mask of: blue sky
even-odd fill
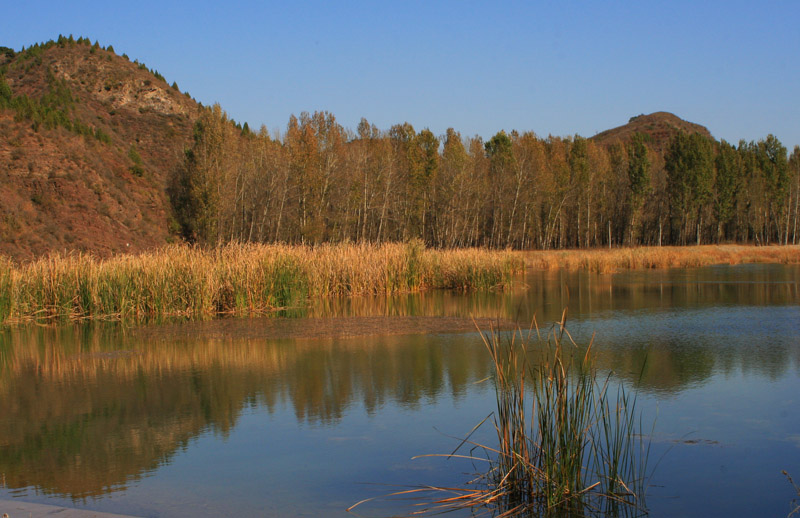
[[[204,104],[220,103],[230,116],[251,126],[283,130],[291,114],[325,109],[353,131],[362,116],[383,130],[401,121],[442,134],[451,126],[466,136],[477,134],[487,138],[502,129],[533,130],[539,135],[590,135],[626,123],[631,116],[663,110],[708,127],[717,139],[754,141],[774,133],[789,150],[800,143],[800,2],[675,1],[669,2],[460,2],[440,1],[366,2],[344,1],[296,2],[112,2],[28,0],[5,4],[0,21],[0,45],[17,48],[63,35],[85,36],[156,69]]]

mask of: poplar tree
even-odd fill
[[[464,230],[468,227],[469,214],[475,203],[473,198],[474,190],[469,173],[469,157],[460,134],[452,128],[448,128],[444,140],[439,178],[437,189],[439,197],[438,203],[441,204],[439,221],[440,227],[438,246],[454,247],[459,246],[465,246]]]
[[[646,195],[650,185],[650,171],[651,163],[648,156],[648,150],[645,143],[646,139],[646,135],[639,133],[635,133],[627,147],[628,165],[629,207],[630,205],[630,243],[634,245],[634,239],[636,236],[636,222],[637,216],[640,212]]]
[[[229,185],[227,175],[229,164],[227,158],[233,126],[218,103],[211,108],[204,110],[194,127],[192,147],[186,150],[183,163],[172,179],[169,193],[182,234],[188,241],[206,244],[213,244],[224,238],[220,233],[220,221],[222,217],[223,190]]]
[[[788,235],[788,230],[784,233],[786,226],[781,223],[788,222],[788,201],[787,196],[789,183],[787,154],[787,150],[774,135],[770,134],[764,139],[757,143],[757,155],[760,170],[764,176],[765,186],[765,208],[766,220],[765,224],[769,227],[766,232],[766,238],[768,243],[773,234],[778,241],[786,242]]]
[[[409,182],[410,206],[411,206],[408,223],[410,227],[408,231],[410,236],[423,239],[428,244],[434,244],[435,223],[433,210],[433,202],[436,196],[434,190],[436,183],[439,166],[439,140],[427,127],[414,138],[412,146],[412,156]]]
[[[700,245],[703,222],[703,210],[710,197],[713,178],[713,159],[711,142],[705,137],[697,133],[692,134],[678,133],[671,141],[665,156],[665,167],[667,171],[667,184],[673,228],[678,227],[678,242],[685,244],[692,216],[696,227],[696,243]]]
[[[570,184],[577,188],[577,195],[575,199],[576,223],[576,243],[579,248],[581,245],[581,239],[585,229],[588,229],[588,217],[582,228],[582,220],[581,216],[582,210],[586,202],[589,179],[588,146],[586,139],[577,135],[576,134],[572,141],[569,152]]]
[[[487,194],[490,200],[487,209],[484,231],[491,247],[500,247],[506,244],[503,240],[502,231],[505,227],[504,214],[505,201],[509,190],[508,185],[514,163],[514,156],[512,150],[512,140],[506,132],[501,130],[488,141],[484,145],[489,164],[488,176],[489,186]]]
[[[725,229],[729,225],[735,214],[737,199],[744,172],[741,157],[734,146],[723,140],[720,144],[715,163],[715,172],[714,213],[717,223],[717,241],[719,242],[727,236]]]
[[[800,146],[796,145],[788,161],[788,168],[791,188],[789,200],[789,206],[792,213],[791,217],[792,221],[791,240],[792,244],[798,244],[798,225],[800,218]],[[795,202],[792,205],[792,196]],[[787,227],[789,222],[787,219]]]

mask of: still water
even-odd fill
[[[351,516],[344,510],[357,501],[416,485],[462,485],[481,465],[435,457],[412,460],[413,455],[451,452],[467,432],[494,409],[494,396],[488,355],[469,318],[508,318],[527,328],[534,317],[545,330],[568,307],[568,328],[577,342],[586,344],[594,332],[598,367],[636,390],[644,423],[654,424],[650,465],[652,472],[646,503],[652,517],[787,516],[798,496],[781,471],[800,479],[800,266],[745,265],[608,274],[532,272],[515,289],[489,294],[427,293],[400,297],[329,300],[292,319],[224,320],[139,327],[113,325],[7,330],[0,334],[0,498],[150,517],[291,516]],[[379,499],[357,508],[359,517],[410,513],[415,502]],[[493,431],[485,426],[475,438],[491,443]]]

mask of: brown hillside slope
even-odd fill
[[[10,88],[18,107],[20,98],[27,96],[35,106],[56,105],[68,122],[57,125],[37,122],[41,117],[12,107],[0,108],[0,253],[22,260],[54,250],[79,250],[104,255],[119,251],[139,251],[164,244],[169,238],[170,211],[165,189],[168,174],[179,162],[200,108],[196,102],[170,86],[143,66],[95,46],[60,39],[59,43],[35,46],[27,51],[0,57],[0,76]],[[59,97],[58,103],[47,99]]]
[[[599,144],[610,144],[616,142],[627,143],[635,133],[643,133],[649,135],[652,140],[653,147],[658,150],[663,150],[675,134],[679,132],[692,133],[699,133],[710,138],[713,138],[710,132],[704,126],[686,121],[671,113],[665,112],[656,112],[651,114],[632,117],[627,124],[601,132],[591,138]]]

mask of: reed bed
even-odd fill
[[[122,255],[103,260],[81,253],[52,254],[20,266],[0,257],[0,322],[7,324],[24,321],[50,319],[134,319],[176,316],[195,318],[226,314],[249,315],[302,306],[308,299],[341,295],[384,294],[441,288],[469,290],[501,287],[525,268],[522,259],[511,253],[475,249],[444,251],[426,249],[419,241],[406,244],[297,246],[234,244],[208,250],[178,245],[139,255]]]
[[[644,516],[645,479],[650,443],[645,441],[635,398],[622,385],[612,390],[610,376],[601,377],[595,367],[591,344],[584,351],[577,347],[565,329],[566,310],[560,321],[544,339],[537,326],[528,333],[503,334],[494,330],[482,334],[493,364],[496,399],[496,411],[478,424],[451,454],[422,456],[462,457],[488,463],[488,469],[479,473],[463,488],[425,486],[392,493],[393,497],[434,493],[433,499],[423,496],[414,514],[434,514],[468,508],[473,515],[543,517]],[[470,440],[475,430],[491,419],[498,439],[496,445],[487,445]],[[457,454],[466,447],[471,448],[467,455]]]
[[[537,326],[525,336],[519,332],[504,340],[498,332],[482,334],[494,365],[497,408],[493,418],[499,446],[485,449],[490,452],[490,468],[483,478],[485,489],[472,498],[471,506],[488,506],[502,516],[570,516],[636,514],[644,509],[644,482],[648,453],[636,411],[636,401],[621,384],[615,391],[609,388],[610,377],[601,378],[596,370],[590,343],[584,353],[575,345],[565,328],[566,310],[559,324],[550,332],[545,342]],[[543,357],[532,366],[529,360],[533,348]]]
[[[535,269],[563,269],[572,270],[583,269],[600,273],[608,273],[623,269],[642,269],[698,267],[719,264],[765,263],[800,264],[800,246],[795,245],[781,246],[712,245],[669,247],[648,247],[582,250],[534,251],[523,253],[526,266]]]

